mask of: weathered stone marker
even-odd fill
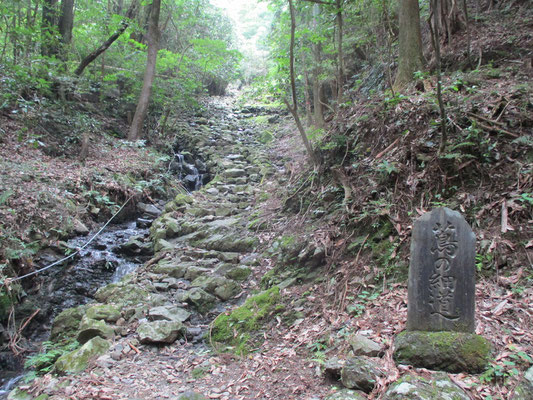
[[[474,332],[475,322],[475,235],[466,221],[458,212],[445,208],[438,208],[425,214],[415,221],[412,236],[408,288],[408,310],[407,331],[443,331]]]

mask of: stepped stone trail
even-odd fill
[[[246,357],[237,357],[227,354],[217,354],[210,345],[210,323],[223,312],[243,303],[253,289],[258,289],[257,275],[253,270],[259,265],[258,256],[254,251],[259,244],[257,235],[248,228],[256,193],[261,192],[260,183],[277,172],[272,157],[257,139],[259,132],[243,126],[244,119],[240,120],[230,109],[228,104],[220,103],[210,110],[210,119],[201,118],[195,123],[181,125],[181,139],[188,148],[195,148],[205,159],[214,177],[207,186],[192,194],[180,194],[165,206],[165,210],[149,229],[156,256],[119,282],[102,287],[95,295],[96,302],[63,311],[54,321],[51,338],[76,337],[83,347],[62,357],[56,364],[56,371],[68,376],[53,377],[48,375],[35,381],[29,390],[34,394],[46,394],[52,399],[76,398],[121,399],[149,399],[178,398],[185,393],[193,391],[209,398],[231,399],[266,398],[288,398],[289,388],[284,381],[288,379],[300,391],[313,380],[317,381],[315,366],[290,348],[285,349],[281,337],[265,343],[260,351]],[[314,395],[294,398],[317,399]],[[274,395],[274,391],[288,393]]]

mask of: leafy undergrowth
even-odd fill
[[[101,133],[90,141],[88,157],[82,162],[68,154],[79,154],[80,143],[62,143],[67,149],[61,154],[48,155],[50,148],[54,148],[59,134],[36,137],[35,131],[26,129],[21,119],[1,116],[2,130],[0,140],[0,221],[0,266],[4,269],[13,264],[19,274],[32,269],[31,259],[38,249],[74,234],[78,219],[90,228],[107,220],[132,194],[138,198],[164,195],[165,182],[163,171],[159,170],[166,157],[154,151]],[[66,142],[73,132],[63,131]]]

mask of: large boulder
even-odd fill
[[[371,392],[375,385],[377,378],[383,376],[383,372],[379,369],[371,359],[358,356],[347,360],[341,371],[341,381],[343,385],[349,389],[354,389],[361,390],[367,393]]]
[[[230,299],[240,292],[240,287],[235,281],[219,276],[214,276],[202,275],[195,279],[191,284],[192,287],[199,287],[209,293],[214,294],[221,299],[225,301]]]
[[[478,373],[486,369],[490,357],[491,347],[488,341],[482,337],[471,333],[446,331],[438,332],[405,331],[396,336],[394,358],[396,362],[434,370],[441,370],[449,372],[459,372]]]
[[[95,295],[95,299],[101,303],[114,303],[118,305],[134,305],[147,302],[150,298],[150,293],[134,284],[113,283],[98,289]]]
[[[110,343],[106,340],[99,337],[94,337],[78,349],[64,355],[57,360],[55,364],[55,370],[59,373],[63,374],[68,373],[77,373],[82,371],[87,367],[89,360],[105,353],[110,348]]]
[[[461,388],[451,381],[447,374],[439,372],[430,379],[408,375],[403,376],[393,384],[390,387],[382,398],[382,400],[469,400],[470,398]]]

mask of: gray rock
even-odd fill
[[[182,322],[186,321],[190,317],[191,313],[180,307],[175,306],[163,306],[151,308],[148,313],[148,318],[154,321],[162,320]]]
[[[178,337],[184,335],[186,330],[181,322],[175,321],[158,320],[158,321],[147,322],[141,323],[137,329],[140,342],[144,344],[155,343],[159,343],[170,344],[176,341]]]
[[[437,373],[430,379],[408,375],[403,376],[399,380],[392,384],[383,397],[382,400],[469,400],[470,398],[461,388],[451,381],[451,379],[444,373]]]
[[[81,345],[87,342],[91,339],[98,336],[105,339],[109,339],[115,336],[115,332],[113,328],[105,323],[104,321],[100,320],[91,319],[86,316],[84,316],[81,321],[77,338],[77,340]]]
[[[377,368],[374,362],[367,358],[363,357],[353,357],[355,358],[348,359],[341,371],[341,380],[343,385],[349,389],[354,389],[361,390],[367,393],[371,392],[375,385],[377,378],[383,376],[382,371]]]
[[[360,334],[356,334],[349,337],[348,341],[352,348],[355,356],[381,357],[384,354],[383,347],[379,344],[371,340],[365,336]]]
[[[414,224],[411,242],[411,255],[409,271],[408,296],[408,314],[407,329],[411,331],[449,331],[474,332],[475,322],[475,236],[467,222],[459,213],[446,208],[437,208],[419,218]]]
[[[208,400],[208,398],[198,393],[194,392],[185,392],[178,397],[177,400]]]
[[[326,361],[324,365],[324,373],[326,377],[330,378],[335,381],[339,380],[341,376],[341,371],[345,364],[345,360],[341,360],[337,357],[334,357],[327,360]]]
[[[530,367],[525,373],[522,380],[516,388],[512,400],[533,400],[533,367]]]
[[[236,168],[231,168],[233,169],[228,169],[224,171],[224,175],[231,178],[235,178],[245,176],[247,175],[246,171],[244,169]]]
[[[87,367],[89,360],[105,353],[110,346],[109,342],[99,337],[94,337],[78,349],[64,355],[57,360],[55,364],[55,371],[61,374],[68,373],[75,373],[83,371]]]
[[[117,321],[121,317],[121,313],[120,309],[117,305],[111,304],[97,304],[89,307],[86,311],[86,317],[95,320],[102,320],[113,323]]]
[[[73,219],[72,223],[72,227],[75,233],[79,235],[86,235],[89,233],[89,229],[79,220],[77,219]]]
[[[343,389],[339,391],[326,397],[325,400],[365,400],[366,396],[361,393],[362,392],[347,389]]]
[[[197,311],[203,314],[206,313],[213,308],[216,303],[216,298],[212,295],[206,292],[200,288],[193,288],[186,292],[186,296],[184,296],[184,300],[195,307]]]
[[[153,216],[157,216],[161,214],[161,210],[160,210],[155,206],[151,204],[147,204],[140,202],[136,204],[138,208],[142,213],[145,213]]]
[[[404,331],[395,338],[395,347],[394,358],[396,362],[436,370],[441,370],[451,372],[462,372],[477,373],[481,372],[487,367],[491,351],[491,347],[488,341],[479,335],[461,332],[430,332]]]

